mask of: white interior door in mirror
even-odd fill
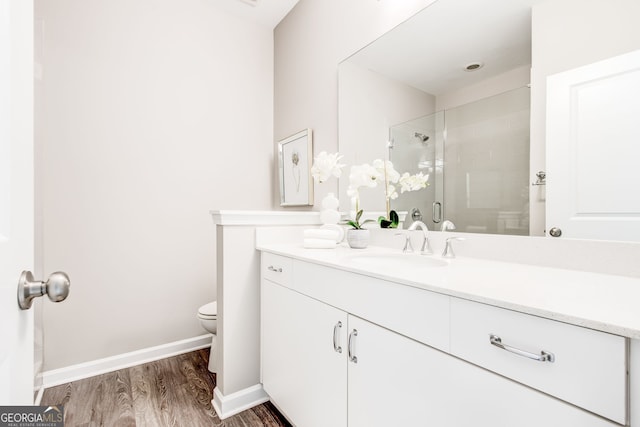
[[[640,193],[638,186],[640,175],[640,50],[550,76],[547,82],[547,124],[546,147],[547,181],[546,227],[548,232],[554,227],[561,230],[562,237],[633,241],[640,241]]]

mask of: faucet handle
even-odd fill
[[[423,239],[423,241],[421,249],[421,255],[432,255],[433,253],[429,240],[429,238],[425,235]]]
[[[441,231],[451,231],[456,230],[456,228],[453,222],[449,220],[445,220],[441,225]]]
[[[405,243],[403,249],[402,248],[403,253],[412,252],[414,252],[414,250],[411,242],[410,235],[406,233],[397,233],[394,235],[399,236],[404,236],[405,238]]]
[[[463,241],[467,239],[463,237],[450,237],[445,240],[445,247],[442,253],[442,257],[451,259],[455,258],[455,254],[453,250],[452,241],[456,240],[461,241]]]

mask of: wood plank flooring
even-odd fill
[[[207,370],[208,348],[149,363],[49,388],[44,391],[41,405],[64,405],[66,427],[91,427],[98,426],[113,427],[195,427],[204,426],[227,427],[290,427],[290,425],[271,403],[266,403],[221,421],[213,409],[211,402],[216,376]]]

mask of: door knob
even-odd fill
[[[21,310],[26,310],[31,307],[33,299],[41,296],[46,293],[51,301],[56,302],[60,302],[66,299],[69,293],[70,284],[70,280],[67,274],[63,272],[55,272],[50,275],[46,282],[39,281],[35,281],[31,271],[23,271],[20,277],[18,287],[18,304]]]
[[[562,232],[560,228],[554,227],[549,230],[549,232],[550,236],[555,237],[560,237],[562,234]]]

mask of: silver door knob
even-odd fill
[[[554,227],[549,230],[549,232],[550,236],[555,237],[560,237],[562,234],[562,232],[560,228]]]
[[[41,296],[46,293],[51,301],[56,302],[60,302],[66,299],[69,293],[70,284],[70,280],[67,274],[63,272],[55,272],[50,275],[46,282],[39,281],[35,281],[31,271],[23,271],[20,277],[18,287],[18,304],[21,310],[26,310],[31,307],[33,299]]]

